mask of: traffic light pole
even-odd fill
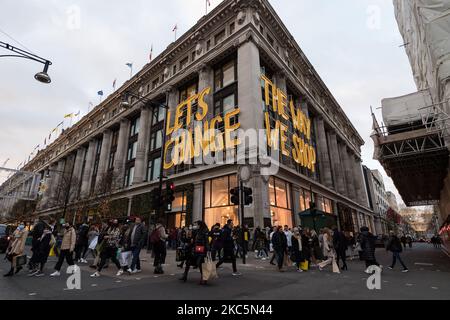
[[[240,214],[240,218],[241,230],[240,234],[242,247],[243,257],[242,257],[244,266],[246,263],[246,257],[247,251],[246,253],[244,242],[245,242],[244,227],[244,217],[245,203],[245,199],[244,188],[242,180],[240,180],[239,185],[239,191],[240,197],[239,195]]]

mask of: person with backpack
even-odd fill
[[[56,241],[56,240],[52,233],[51,227],[47,225],[45,228],[43,233],[40,239],[40,242],[38,254],[39,268],[38,268],[28,275],[31,276],[41,277],[45,275],[43,272],[44,267],[47,262],[48,257],[50,253],[51,248],[55,245]]]
[[[386,251],[391,251],[393,254],[393,258],[392,263],[388,268],[392,270],[395,266],[397,260],[397,258],[403,267],[403,272],[405,273],[409,271],[409,270],[404,263],[399,254],[403,251],[401,241],[393,231],[390,231],[390,237],[387,244],[386,249]]]
[[[162,223],[162,221],[158,221],[155,228],[152,232],[150,238],[150,242],[152,246],[154,255],[154,262],[153,266],[155,267],[154,274],[164,274],[162,266],[164,264],[164,260],[166,253],[166,241],[168,237],[165,228]]]

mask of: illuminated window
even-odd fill
[[[273,177],[271,177],[269,181],[269,199],[271,207],[270,207],[272,223],[273,226],[280,225],[287,225],[291,227],[293,226],[291,204],[290,197],[291,199],[290,185],[286,181]]]
[[[226,224],[227,219],[232,219],[236,225],[239,224],[238,213],[238,207],[232,204],[230,198],[230,189],[237,187],[237,180],[235,175],[227,176],[205,181],[204,184],[204,193],[205,199],[204,203],[205,209],[205,222],[210,229],[215,223]]]

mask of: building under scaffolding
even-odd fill
[[[406,205],[410,206],[433,205],[439,210],[439,223],[443,223],[448,217],[450,210],[450,189],[449,158],[450,136],[449,132],[450,122],[449,116],[450,112],[450,0],[393,0],[397,22],[404,41],[404,47],[410,62],[418,92],[382,101],[384,123],[380,126],[374,117],[374,123],[372,136],[375,146],[374,158],[378,159],[394,182]],[[449,239],[450,231],[445,238]]]
[[[375,144],[374,158],[380,161],[388,175],[393,179],[394,183],[407,206],[414,206],[433,205],[439,202],[441,191],[444,186],[444,180],[447,175],[449,152],[445,139],[448,135],[447,124],[449,117],[441,107],[442,103],[432,105],[430,94],[424,91],[405,96],[382,100],[384,126],[380,126],[373,115],[374,123],[372,137]]]

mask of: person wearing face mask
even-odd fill
[[[106,231],[106,233],[103,238],[103,241],[105,241],[105,246],[99,255],[101,260],[96,272],[90,276],[93,277],[99,277],[102,270],[106,263],[107,259],[110,259],[116,266],[118,270],[117,275],[118,276],[122,275],[124,271],[121,267],[120,263],[117,258],[117,252],[121,238],[121,229],[119,228],[119,224],[117,219],[111,220],[111,224]]]
[[[10,277],[19,272],[23,268],[19,266],[16,267],[16,263],[17,257],[23,255],[26,241],[28,235],[28,231],[25,228],[24,224],[22,222],[18,227],[13,234],[13,240],[8,249],[6,255],[7,259],[11,262],[11,268],[8,273],[3,276]]]
[[[33,276],[40,277],[44,276],[43,270],[48,258],[51,248],[53,245],[55,241],[54,237],[52,234],[51,227],[50,225],[46,225],[43,233],[40,239],[39,251],[39,258],[38,260],[40,265],[39,266],[34,272],[30,273],[29,276]]]
[[[180,279],[181,281],[186,282],[190,267],[192,266],[196,266],[200,269],[201,278],[200,285],[206,285],[207,283],[204,279],[203,281],[202,265],[209,250],[209,246],[208,237],[209,231],[207,225],[202,221],[198,221],[194,224],[193,228],[191,244],[190,248],[191,250],[189,257],[187,257],[185,270],[183,275]]]
[[[76,230],[68,223],[64,223],[64,230],[63,237],[61,245],[60,252],[57,264],[55,266],[55,272],[50,275],[52,277],[59,277],[61,268],[65,258],[69,266],[74,266],[73,253],[75,248],[76,240]]]

